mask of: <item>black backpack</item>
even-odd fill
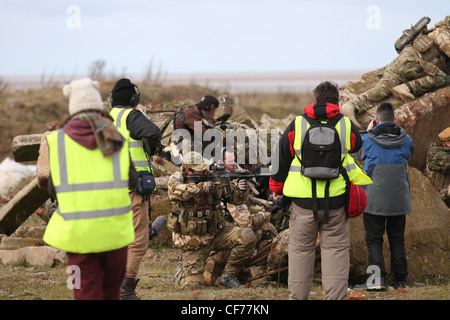
[[[318,220],[317,210],[318,210],[316,190],[316,180],[327,180],[325,191],[324,211],[325,219],[324,223],[328,223],[329,205],[329,190],[330,180],[336,178],[345,170],[342,166],[342,154],[340,137],[335,127],[344,115],[339,114],[323,123],[319,120],[314,119],[305,114],[303,116],[308,122],[310,126],[305,133],[303,139],[301,146],[301,159],[297,156],[301,165],[300,172],[306,177],[312,179],[312,207],[315,219]]]

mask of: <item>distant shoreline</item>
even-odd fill
[[[333,81],[340,85],[358,78],[369,70],[354,70],[352,71],[329,71],[283,72],[252,72],[230,73],[213,73],[165,74],[153,76],[158,84],[167,85],[185,85],[194,84],[232,93],[244,93],[261,92],[268,93],[291,92],[305,92],[310,91],[322,81],[328,80]],[[54,86],[60,86],[77,78],[85,77],[86,75],[16,75],[12,76],[0,76],[10,86],[17,90],[36,89]],[[138,83],[142,82],[146,78],[142,75],[123,75]],[[106,76],[104,80],[111,80],[113,81],[123,76]]]

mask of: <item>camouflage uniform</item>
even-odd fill
[[[438,190],[444,202],[450,207],[449,185],[450,183],[450,147],[446,146],[445,142],[439,138],[436,141],[430,144],[427,155],[427,166],[426,171],[427,175]],[[447,131],[450,135],[450,128],[446,128]],[[450,141],[450,136],[448,138]]]
[[[235,205],[228,203],[227,208],[232,220],[226,220],[225,224],[229,226],[236,226],[242,228],[248,228],[252,229],[256,237],[255,248],[255,252],[267,245],[272,239],[276,237],[278,233],[274,226],[270,222],[271,214],[263,210],[258,206],[249,207],[245,204]],[[222,268],[218,272],[225,266],[229,255],[229,251],[224,251],[220,252],[214,252],[207,258],[212,260],[219,265],[218,268]],[[214,283],[214,278],[212,280]]]
[[[227,221],[224,210],[218,205],[223,192],[219,189],[214,195],[204,191],[204,182],[190,181],[189,175],[184,175],[179,171],[170,176],[168,186],[168,194],[173,204],[173,210],[181,213],[177,216],[173,214],[169,215],[168,226],[172,231],[174,245],[186,251],[177,266],[174,277],[175,287],[181,289],[187,286],[193,287],[202,285],[205,264],[211,252],[217,251],[224,252],[228,258],[224,270],[227,274],[236,275],[241,271],[244,265],[254,252],[256,243],[256,237],[252,229],[248,227],[239,227]],[[232,186],[232,196],[228,203],[238,205],[247,196]],[[209,221],[205,228],[205,221]]]
[[[429,33],[428,35],[435,43],[439,49],[445,56],[450,57],[450,16],[448,16],[442,21],[436,23],[436,29]],[[427,92],[431,91],[435,87],[431,85],[435,82],[430,80],[426,77],[407,82],[406,84],[410,90],[416,97],[422,95]],[[437,81],[436,86],[438,87],[443,84],[447,82],[442,74],[437,77]],[[449,67],[448,62],[446,66],[438,66],[448,75],[449,73]]]
[[[431,90],[442,83],[445,83],[447,76],[444,72],[435,66],[421,59],[418,53],[410,46],[406,46],[400,53],[385,69],[382,77],[378,83],[372,88],[366,91],[358,96],[350,102],[357,111],[361,112],[371,107],[392,95],[391,89],[403,83],[407,85],[411,92],[416,96],[420,95]],[[423,71],[417,73],[416,70],[422,66]]]
[[[373,106],[394,94],[392,89],[402,84],[406,84],[407,95],[414,97],[420,96],[435,89],[448,84],[449,80],[446,73],[449,67],[449,60],[445,53],[446,48],[449,46],[448,28],[450,25],[450,17],[446,17],[445,22],[435,24],[439,28],[427,35],[420,35],[414,40],[412,44],[406,46],[399,54],[385,69],[381,79],[374,87],[366,91],[350,101],[349,102],[357,112],[361,112]],[[424,52],[421,55],[419,44],[426,47],[425,42],[430,45],[434,43],[435,50],[439,50],[439,60],[433,54],[432,58]]]

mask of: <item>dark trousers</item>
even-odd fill
[[[380,269],[382,278],[386,276],[385,264],[383,254],[383,236],[386,231],[387,233],[391,255],[391,271],[394,276],[394,281],[404,281],[408,273],[405,249],[404,239],[406,215],[390,216],[382,216],[364,213],[363,218],[366,234],[366,241],[368,249],[369,259],[369,265],[377,265]]]
[[[106,252],[98,253],[85,254],[67,253],[68,262],[69,266],[75,266],[79,267],[80,285],[78,290],[75,285],[73,291],[75,300],[120,300],[120,289],[124,278],[127,260],[127,247],[120,249]]]

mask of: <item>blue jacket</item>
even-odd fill
[[[376,215],[386,216],[403,215],[412,211],[411,202],[410,184],[407,169],[407,162],[414,152],[414,148],[412,140],[402,127],[391,122],[383,122],[367,132],[361,134],[363,146],[359,153],[354,156],[359,160],[364,160],[364,169],[368,175],[372,178],[373,184],[365,186],[367,197],[367,206],[364,212]]]

